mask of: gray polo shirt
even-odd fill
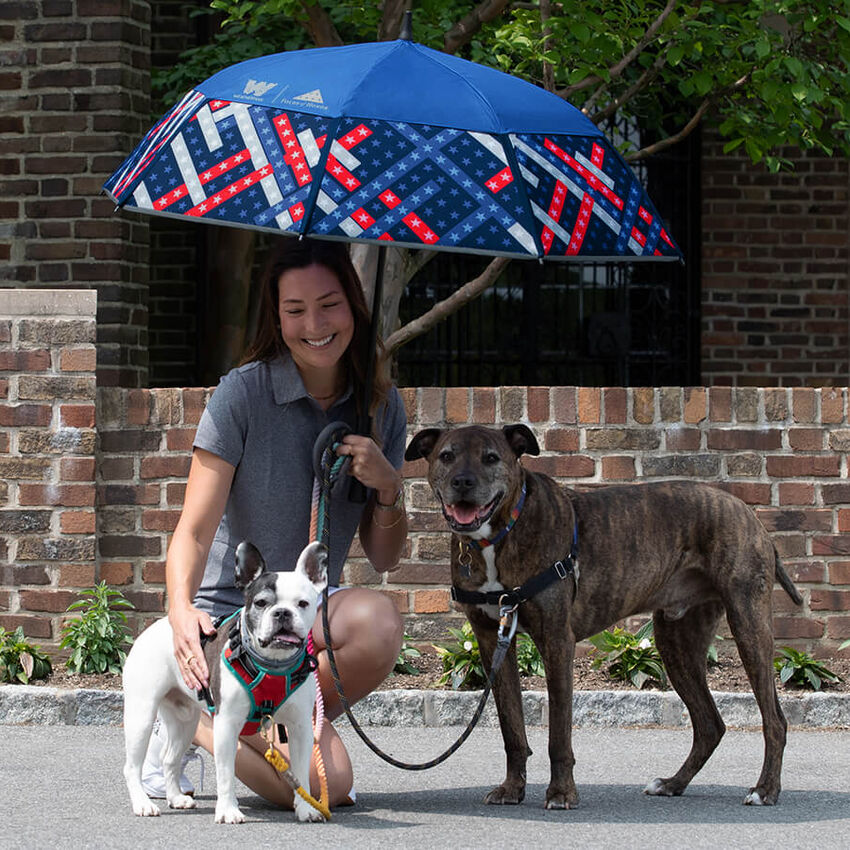
[[[300,552],[308,544],[313,482],[312,454],[316,436],[331,422],[342,421],[354,428],[357,414],[351,388],[326,412],[306,393],[300,374],[289,354],[270,362],[254,362],[232,370],[222,378],[203,413],[193,445],[216,454],[236,468],[225,511],[212,543],[203,579],[195,601],[198,607],[214,616],[231,612],[242,604],[242,598],[234,583],[235,549],[242,540],[248,540],[258,547],[271,570],[293,570]],[[336,586],[364,506],[336,497],[331,500],[330,527],[330,584]],[[406,415],[400,395],[393,386],[385,410],[379,411],[384,454],[396,469],[402,466],[406,436]]]

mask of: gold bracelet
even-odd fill
[[[388,524],[382,524],[377,521],[376,516],[376,512],[373,511],[372,517],[372,521],[375,526],[382,529],[391,529],[400,523],[402,519],[407,515],[402,507],[398,517],[392,522]]]

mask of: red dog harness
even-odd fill
[[[246,722],[239,735],[251,735],[257,732],[264,717],[272,717],[295,690],[302,685],[317,666],[316,658],[307,652],[306,645],[295,659],[283,669],[272,669],[265,667],[247,651],[241,641],[240,622],[241,608],[224,621],[221,625],[233,620],[228,642],[222,651],[221,658],[248,694],[251,704]],[[208,689],[198,695],[204,699],[211,714],[215,715],[215,705]]]

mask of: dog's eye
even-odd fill
[[[450,449],[445,449],[439,453],[439,457],[440,461],[447,464],[453,462],[455,458],[454,454]]]
[[[298,606],[299,608],[304,609],[309,607],[309,602],[303,599],[299,601]]]
[[[267,599],[263,598],[259,598],[254,600],[253,606],[261,609],[267,607],[269,603]]]
[[[488,465],[492,465],[496,464],[500,462],[500,455],[496,452],[491,450],[484,453],[483,462]]]

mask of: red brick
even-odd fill
[[[829,564],[828,570],[829,578],[829,583],[835,585],[850,585],[850,561],[834,561]]]
[[[782,616],[773,618],[773,631],[775,639],[779,641],[800,638],[819,639],[823,637],[825,630],[825,621],[813,618],[805,618],[798,616]]]
[[[51,620],[43,617],[22,614],[8,615],[0,615],[0,625],[8,631],[12,631],[21,626],[26,637],[33,638],[49,639],[53,637],[53,632]]]
[[[60,420],[62,425],[66,427],[83,428],[91,428],[95,427],[95,405],[91,404],[62,404],[60,407]]]
[[[200,422],[200,418],[205,406],[206,392],[201,389],[184,389],[182,393],[183,417],[183,423],[187,425],[196,425]],[[411,406],[408,409],[408,419],[411,420],[415,417],[415,401],[410,401]],[[408,401],[407,390],[403,390],[403,396],[407,407]],[[412,393],[415,399],[415,389]]]
[[[180,517],[180,510],[145,510],[142,515],[142,526],[145,530],[156,531],[173,532]]]
[[[40,404],[19,404],[15,405],[1,404],[0,409],[0,426],[5,427],[38,426],[49,426],[52,418],[52,405]]]
[[[779,429],[758,430],[742,429],[711,429],[707,436],[707,445],[709,449],[724,451],[737,451],[741,450],[760,451],[767,451],[780,449],[782,444],[782,435]]]
[[[825,424],[830,423],[841,423],[845,421],[844,410],[844,393],[843,389],[837,388],[824,388],[821,392],[821,421]]]
[[[530,470],[548,475],[555,478],[580,478],[591,477],[596,473],[595,462],[592,458],[584,456],[546,456],[542,457],[524,457],[523,465]]]
[[[809,484],[797,482],[780,483],[778,489],[780,505],[809,505],[814,504],[815,494],[815,489],[813,484]]]
[[[166,504],[170,506],[182,506],[185,500],[186,484],[168,483],[166,486]]]
[[[51,365],[50,351],[45,350],[8,350],[0,352],[0,371],[23,372],[41,372],[49,370]]]
[[[190,456],[166,456],[161,455],[142,458],[140,468],[140,479],[183,478],[187,478],[191,460]]]
[[[165,561],[149,561],[144,564],[142,571],[142,579],[145,584],[164,584],[166,579]]]
[[[90,372],[95,371],[96,365],[96,350],[94,346],[82,348],[63,348],[60,354],[60,367],[61,371],[81,371]]]
[[[749,505],[767,505],[771,504],[771,485],[754,482],[725,482],[718,486],[724,490],[736,496]]]
[[[850,535],[818,535],[812,538],[812,555],[823,556],[835,555],[842,556],[850,555]]]
[[[635,421],[641,424],[651,424],[655,419],[655,391],[651,386],[632,389],[632,403],[633,409],[632,414]]]
[[[23,506],[43,506],[92,507],[95,503],[95,485],[59,485],[19,484],[19,503]]]
[[[812,589],[810,592],[810,607],[812,611],[819,610],[844,611],[850,610],[850,590],[834,590]]]
[[[420,411],[419,420],[422,427],[438,426],[444,422],[444,404],[445,394],[443,389],[436,387],[422,387],[420,390]]]
[[[127,397],[127,424],[132,425],[145,425],[149,424],[150,418],[150,413],[151,397],[150,390],[144,389],[135,389],[129,391]]]
[[[774,478],[805,477],[838,477],[840,473],[840,458],[833,456],[807,455],[797,455],[793,456],[768,456],[766,460],[766,471],[769,477]]]
[[[96,530],[96,519],[94,511],[63,511],[60,516],[60,529],[63,534],[93,534]]]
[[[59,587],[66,587],[89,588],[95,584],[95,569],[94,564],[66,564],[59,567]]]
[[[730,388],[726,387],[711,387],[709,390],[709,417],[712,423],[731,422],[731,415],[732,393]]]
[[[528,420],[531,422],[547,422],[550,418],[550,392],[548,387],[529,387],[527,391],[527,402]]]
[[[21,609],[28,611],[40,611],[56,613],[65,612],[70,604],[74,602],[79,598],[78,594],[69,591],[59,590],[31,590],[23,589],[19,592]]]
[[[703,421],[706,417],[706,389],[699,387],[690,387],[684,389],[684,400],[683,421],[688,424],[697,424]]]
[[[576,388],[570,387],[556,387],[551,390],[552,412],[552,418],[554,422],[571,425],[577,424],[577,392]]]
[[[602,476],[606,481],[625,480],[633,480],[636,476],[634,458],[625,456],[612,456],[602,458]]]
[[[824,449],[824,440],[825,432],[819,429],[799,428],[789,428],[788,433],[790,447],[796,451],[820,451]]]
[[[60,479],[65,482],[72,481],[83,482],[95,481],[95,462],[94,458],[62,458],[60,461]]]
[[[468,389],[459,387],[450,387],[445,390],[445,394],[446,422],[453,425],[466,424],[469,420]]]
[[[132,563],[124,561],[120,562],[108,561],[100,563],[100,579],[112,586],[126,585],[132,583],[134,576]]]
[[[450,596],[447,590],[417,590],[413,592],[413,611],[418,614],[433,613],[444,613],[450,611]]]
[[[559,452],[574,452],[579,450],[579,431],[576,429],[556,428],[547,430],[544,435],[544,449],[548,451]]]
[[[601,389],[592,387],[580,387],[578,390],[578,422],[584,424],[593,424],[600,423],[601,419]]]
[[[683,452],[694,452],[699,450],[701,443],[701,430],[694,428],[684,428],[676,427],[666,429],[666,447],[668,451]]]
[[[166,431],[166,448],[170,451],[180,451],[191,452],[196,431],[194,428],[173,428]]]
[[[409,595],[407,591],[403,590],[382,590],[381,593],[390,599],[400,614],[406,614],[410,613],[409,602]],[[426,612],[418,612],[421,613],[428,613]]]
[[[493,388],[481,388],[475,387],[472,392],[472,408],[470,421],[474,423],[488,425],[495,423],[496,415],[496,407],[495,392]]]
[[[816,407],[815,390],[808,388],[794,387],[792,393],[793,421],[803,423],[812,423],[816,421]]]

